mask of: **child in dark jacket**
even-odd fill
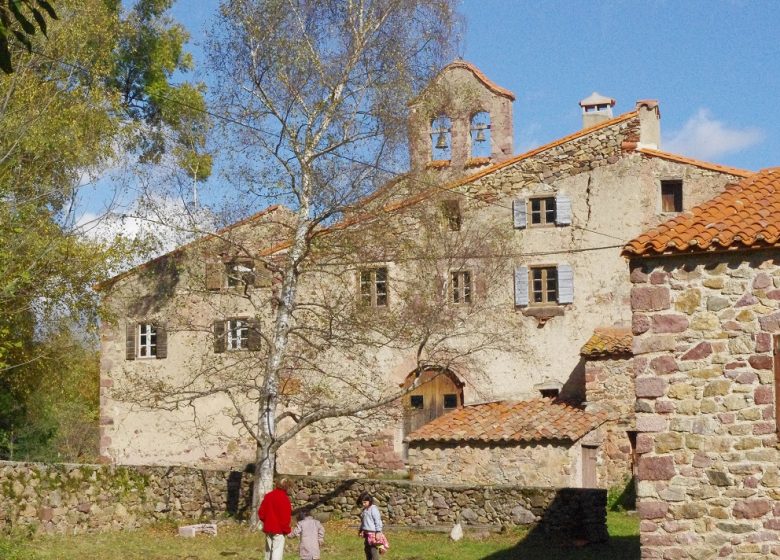
[[[320,547],[324,541],[325,530],[320,521],[312,517],[308,511],[301,511],[298,516],[298,522],[291,534],[292,537],[300,537],[299,553],[301,560],[320,560]]]

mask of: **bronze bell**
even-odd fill
[[[436,144],[436,149],[442,150],[446,150],[448,147],[447,141],[445,135],[444,131],[440,131],[438,137]]]
[[[479,127],[481,128],[478,128],[475,140],[477,142],[484,142],[486,141],[486,137],[484,132],[484,128]]]

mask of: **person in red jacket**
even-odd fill
[[[277,482],[275,489],[265,495],[258,510],[258,519],[263,523],[263,531],[266,537],[265,560],[283,560],[285,538],[291,531],[291,504],[287,492],[289,485],[288,480],[283,478]]]

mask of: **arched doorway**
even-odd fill
[[[404,417],[404,436],[408,435],[423,425],[448,412],[463,406],[463,383],[449,370],[434,368],[429,368],[419,374],[419,386],[403,397]],[[418,378],[416,372],[412,372],[403,383],[403,387],[409,387]]]

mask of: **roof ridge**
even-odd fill
[[[749,177],[756,172],[739,168],[724,165],[688,157],[682,155],[664,151],[658,149],[642,147],[634,150],[648,156],[657,157],[681,163],[685,163],[712,170],[724,172],[743,177]]]

